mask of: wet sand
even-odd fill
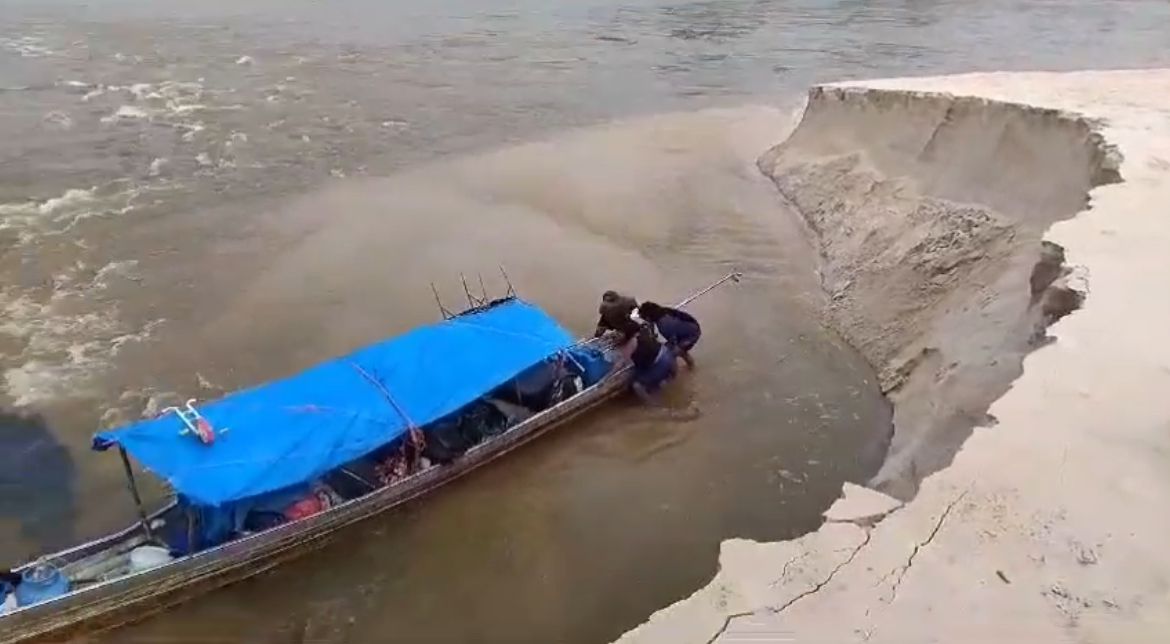
[[[1022,372],[1023,357],[1046,342],[1045,328],[1080,306],[1083,295],[1069,288],[1064,248],[1041,237],[1054,222],[1071,217],[1086,206],[1091,188],[1120,181],[1116,148],[1106,144],[1091,122],[1041,108],[987,103],[978,99],[870,93],[833,87],[813,90],[804,117],[793,135],[761,158],[760,166],[813,232],[822,256],[821,284],[829,300],[825,317],[880,371],[881,386],[895,407],[895,433],[890,453],[872,486],[904,500],[911,499],[920,480],[945,467],[975,426],[995,424],[985,411]]]

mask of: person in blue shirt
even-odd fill
[[[675,357],[682,358],[689,368],[694,369],[694,360],[690,353],[701,337],[701,326],[695,317],[684,311],[669,307],[662,306],[654,302],[648,301],[641,304],[637,310],[637,316],[655,325]]]
[[[632,329],[632,338],[624,348],[633,364],[634,370],[632,389],[643,402],[649,404],[653,402],[653,396],[676,375],[676,357],[670,348],[659,341],[650,323],[637,323],[630,320],[638,326]]]

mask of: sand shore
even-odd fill
[[[1170,342],[1161,341],[1170,313],[1170,94],[1170,70],[1064,73],[998,73],[857,82],[813,88],[801,125],[760,160],[760,167],[802,218],[820,252],[827,318],[882,374],[883,386],[895,405],[895,435],[885,467],[867,488],[849,485],[819,530],[793,541],[765,544],[735,538],[723,543],[718,574],[708,585],[622,637],[620,642],[1064,642],[1161,642],[1170,628],[1170,554],[1163,544],[1170,522],[1170,444]]]

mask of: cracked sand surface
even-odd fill
[[[1170,70],[1061,73],[999,73],[861,82],[849,86],[912,92],[939,92],[1052,108],[1100,119],[1100,132],[1122,152],[1121,182],[1093,189],[1091,209],[1052,226],[1044,237],[1065,247],[1068,262],[1082,271],[1089,291],[1084,306],[1048,329],[1055,341],[1026,356],[1023,374],[988,412],[999,422],[976,430],[949,467],[924,480],[917,497],[870,529],[843,521],[827,522],[818,531],[785,543],[759,543],[736,539],[724,543],[715,580],[692,596],[662,610],[620,642],[883,642],[906,644],[925,642],[1165,642],[1170,628],[1170,550],[1164,546],[1170,522],[1170,350],[1165,330],[1170,319],[1170,122]]]

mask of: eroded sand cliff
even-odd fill
[[[895,405],[895,431],[888,458],[872,485],[902,500],[911,498],[920,479],[946,466],[974,426],[995,422],[984,413],[1021,373],[1023,356],[1044,341],[1044,328],[1080,304],[1080,294],[1067,285],[1069,275],[1060,246],[1041,242],[1042,233],[1055,221],[1070,217],[1086,206],[1091,187],[1118,181],[1117,156],[1085,118],[1042,108],[983,100],[849,87],[820,87],[811,91],[805,117],[790,138],[765,154],[758,164],[808,226],[822,257],[821,273],[829,321],[880,373],[882,389]]]
[[[623,642],[801,641],[810,642],[1163,641],[1170,624],[1170,555],[1163,545],[1170,518],[1170,410],[1163,401],[1170,388],[1170,343],[1161,340],[1170,317],[1170,222],[1170,70],[1067,73],[987,74],[865,82],[814,89],[801,126],[759,163],[807,223],[821,253],[828,319],[879,369],[897,410],[890,458],[872,485],[911,501],[905,505],[874,491],[850,486],[821,529],[793,542],[725,541],[714,581],[622,638]]]

